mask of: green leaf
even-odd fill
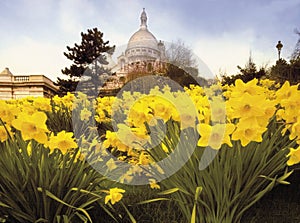
[[[191,217],[191,221],[189,222],[194,223],[196,222],[196,203],[194,203],[194,204]]]
[[[39,187],[38,190],[38,191],[42,192],[45,191],[46,195],[60,203],[64,205],[77,210],[82,212],[88,219],[91,223],[92,221],[89,215],[86,210],[82,208],[78,208],[67,203],[57,197],[49,191],[47,190],[43,190],[43,189]]]
[[[166,195],[174,193],[180,190],[179,188],[174,188],[170,189],[157,193],[159,195]]]
[[[124,208],[132,223],[136,223],[136,221],[134,217],[132,215],[127,208],[123,203],[122,201],[121,203]]]
[[[196,189],[195,198],[195,202],[198,201],[199,196],[202,191],[203,188],[200,186],[199,185]]]
[[[150,203],[160,201],[164,201],[162,200],[167,201],[171,199],[165,198],[154,198],[156,199],[151,199],[143,201],[136,203],[137,205]]]

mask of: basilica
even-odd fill
[[[120,54],[117,58],[117,63],[112,62],[111,55],[107,56],[110,68],[110,69],[114,75],[110,77],[108,82],[103,87],[109,89],[121,87],[126,82],[130,80],[130,74],[137,73],[149,74],[158,73],[163,73],[165,68],[166,54],[166,50],[163,41],[157,40],[155,36],[149,31],[147,23],[147,16],[146,12],[144,8],[140,16],[140,26],[138,30],[130,37],[126,47],[125,51]]]
[[[147,71],[151,71],[159,66],[161,62],[165,60],[165,48],[164,43],[160,40],[159,42],[156,38],[148,29],[147,24],[147,16],[144,8],[140,18],[140,26],[139,30],[134,33],[130,38],[128,42],[126,50],[118,58],[118,64],[120,68],[120,73],[127,73],[136,68],[138,65],[143,64]]]

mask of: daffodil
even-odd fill
[[[105,121],[105,117],[106,117],[104,112],[101,110],[97,111],[99,110],[95,111],[97,112],[95,116],[95,120],[99,123],[103,123],[101,122]]]
[[[110,171],[111,171],[117,168],[116,162],[115,162],[113,158],[109,159],[106,163],[106,165]]]
[[[290,140],[292,140],[296,138],[298,142],[299,140],[300,142],[300,120],[296,121],[298,122],[293,123],[290,129],[290,131],[291,131],[289,136]]]
[[[251,141],[262,142],[262,135],[267,129],[267,128],[259,126],[258,123],[251,119],[247,120],[242,121],[244,122],[239,122],[236,126],[236,130],[233,132],[232,137],[233,140],[240,140],[242,146],[245,146],[251,142]]]
[[[227,102],[227,106],[229,106],[233,109],[231,109],[231,113],[227,115],[232,119],[233,118],[247,118],[251,117],[264,116],[265,113],[264,108],[265,97],[258,95],[251,95],[247,93],[245,93],[239,97],[230,99]]]
[[[258,79],[254,78],[254,79],[246,83],[244,83],[241,79],[237,79],[235,82],[235,86],[236,87],[232,88],[231,97],[235,97],[236,98],[242,96],[246,93],[247,93],[250,95],[259,95],[264,94],[264,90],[265,91],[263,87],[257,85],[258,81]]]
[[[107,132],[106,130],[106,138],[103,142],[103,148],[106,149],[110,147],[116,148],[119,151],[123,152],[127,152],[131,143],[130,139],[125,137],[124,131],[123,133],[119,132],[112,132],[108,130]],[[119,138],[121,137],[124,141],[123,141]]]
[[[209,139],[211,134],[212,128],[210,125],[206,124],[198,124],[197,126],[197,130],[200,135],[200,139],[198,141],[197,145],[201,147],[205,147],[208,146]]]
[[[88,121],[92,114],[91,111],[90,111],[86,108],[85,107],[82,111],[81,109],[80,116],[81,121]]]
[[[60,132],[56,134],[56,136],[52,134],[50,137],[48,144],[48,146],[50,149],[50,151],[53,151],[54,149],[58,149],[64,154],[70,150],[73,149],[77,148],[78,146],[73,137],[73,133],[71,132],[67,132],[64,130]]]
[[[147,151],[143,151],[140,153],[139,160],[138,164],[144,165],[148,165],[154,162],[152,158],[149,153],[145,152]]]
[[[122,189],[115,187],[117,188],[111,188],[108,192],[107,190],[108,195],[106,195],[105,200],[105,204],[106,204],[110,201],[113,206],[116,202],[118,202],[122,199],[123,195],[123,193],[126,191]]]
[[[157,183],[155,179],[150,178],[149,180],[149,184],[151,189],[160,189],[160,187]]]
[[[225,101],[221,98],[214,98],[214,99],[210,101],[211,120],[211,121],[215,122],[224,123],[226,120],[226,106]]]
[[[5,101],[1,101],[0,99],[0,117],[2,121],[3,122],[10,125],[11,123],[16,117],[20,112],[20,108],[15,105],[9,104]]]
[[[300,145],[297,149],[291,148],[290,149],[289,155],[288,153],[287,157],[289,157],[289,160],[287,161],[287,165],[290,166],[297,164],[300,162]]]
[[[36,112],[32,115],[30,115],[26,113],[20,113],[17,118],[12,121],[12,126],[17,129],[21,131],[22,139],[27,140],[33,139],[40,143],[44,144],[47,142],[48,138],[46,133],[50,132],[49,131],[46,124],[47,118],[46,114],[43,112]]]
[[[282,103],[282,100],[286,100],[295,97],[298,93],[298,85],[290,86],[290,84],[287,80],[281,87],[281,88],[277,90],[276,95],[276,97],[279,103]]]
[[[68,91],[66,96],[65,94],[65,96],[61,98],[61,103],[66,107],[71,110],[74,109],[77,104],[74,103],[75,99],[75,95],[69,92]]]
[[[32,154],[32,145],[31,141],[30,141],[27,146],[27,152],[30,157]]]
[[[236,127],[234,125],[230,123],[226,124],[219,124],[219,123],[212,126],[211,126],[207,124],[200,124],[196,127],[200,135],[200,138],[198,142],[198,146],[205,147],[205,146],[209,146],[214,149],[220,149],[221,145],[225,143],[229,146],[232,146],[231,139],[230,141],[230,136]]]
[[[111,147],[109,146],[114,146],[118,140],[116,133],[109,130],[107,130],[106,133],[106,138],[103,142],[103,146],[105,149]]]
[[[50,99],[41,97],[36,97],[38,98],[34,98],[33,102],[33,106],[38,110],[45,111],[51,111]]]
[[[274,80],[266,79],[260,79],[259,82],[263,87],[270,88],[274,86],[275,85],[275,81]]]
[[[7,140],[9,136],[8,134],[10,133],[7,132],[7,128],[4,127],[6,126],[0,126],[0,142],[3,142]]]
[[[149,97],[143,97],[137,101],[128,109],[127,116],[127,120],[128,124],[132,126],[139,127],[142,125],[144,125],[144,122],[149,122],[153,117],[153,113],[150,107],[149,106],[150,101]]]

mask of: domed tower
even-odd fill
[[[153,72],[157,68],[161,68],[161,61],[164,61],[165,57],[165,47],[163,41],[158,41],[154,35],[148,30],[147,20],[148,20],[145,9],[144,7],[140,17],[140,26],[138,30],[131,36],[128,42],[126,49],[118,58],[118,64],[119,70],[117,73],[118,76],[125,76],[129,73],[137,70],[149,72]]]
[[[147,25],[147,16],[144,8],[142,14],[141,12],[140,21],[141,19],[140,29],[131,36],[128,43],[127,48],[125,52],[125,56],[127,57],[129,65],[131,63],[132,63],[144,61],[155,60],[159,58],[160,58],[160,51],[158,47],[158,42],[154,35],[148,30]]]

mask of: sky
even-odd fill
[[[257,67],[274,65],[278,57],[276,46],[279,39],[283,44],[281,56],[288,61],[299,37],[294,31],[297,27],[300,31],[300,0],[192,0],[177,1],[171,0],[66,0],[0,0],[0,72],[7,66],[14,75],[42,74],[55,81],[57,77],[62,77],[61,70],[73,63],[63,55],[67,46],[73,47],[75,43],[81,43],[80,33],[96,27],[104,34],[103,39],[118,48],[126,45],[131,35],[139,29],[141,12],[145,7],[148,18],[148,30],[154,34],[157,39],[167,42],[175,42],[180,38],[206,66],[211,72],[212,76],[223,74],[238,74],[237,65],[243,67],[248,61],[250,54]]]

